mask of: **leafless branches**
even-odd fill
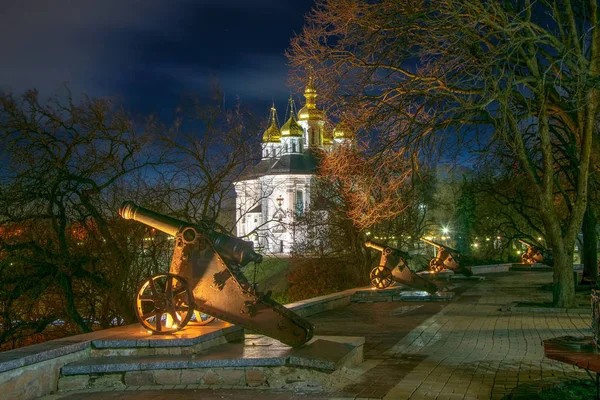
[[[556,281],[565,282],[559,292],[566,290],[571,278],[567,276],[567,264],[586,208],[591,151],[599,111],[600,39],[598,5],[595,0],[568,1],[564,0],[532,2],[515,0],[500,2],[473,0],[446,0],[439,2],[418,2],[338,0],[320,0],[307,19],[307,26],[292,42],[288,55],[295,72],[291,82],[300,82],[307,66],[312,66],[316,80],[332,115],[345,112],[353,117],[363,137],[368,136],[382,150],[390,146],[405,154],[422,150],[414,160],[425,162],[425,147],[436,152],[448,149],[451,135],[472,132],[469,126],[485,126],[490,134],[480,137],[479,145],[486,146],[495,140],[519,165],[534,193],[544,222],[546,234],[552,242],[564,268],[557,268]],[[563,304],[572,302],[572,293],[562,297]]]

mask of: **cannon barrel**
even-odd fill
[[[204,227],[161,214],[137,205],[131,201],[125,201],[119,210],[121,217],[125,219],[131,219],[159,230],[173,236],[187,227],[192,227],[205,236],[212,242],[215,249],[224,260],[243,266],[251,262],[262,263],[262,255],[255,252],[252,242],[245,241],[236,237]]]
[[[383,253],[386,248],[391,250],[387,253],[389,254],[394,253],[406,259],[410,259],[412,258],[409,253],[407,253],[401,250],[380,244],[368,240],[364,243],[365,247],[372,248],[379,251]]]
[[[529,247],[535,246],[535,245],[525,241],[521,239],[517,239],[520,243]]]
[[[385,248],[386,247],[379,244],[367,240],[365,243],[365,247],[372,248],[381,252],[383,252]]]
[[[420,238],[420,240],[437,248],[443,247],[445,247],[437,243],[424,238]]]

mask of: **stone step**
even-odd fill
[[[229,343],[210,348],[197,354],[163,355],[121,356],[96,357],[71,363],[64,366],[61,371],[63,376],[86,374],[118,373],[130,371],[166,369],[186,369],[224,367],[273,366],[291,365],[332,371],[343,365],[357,353],[361,353],[365,338],[359,337],[315,337],[305,346],[298,348],[292,348],[273,339],[260,335],[247,335],[246,341],[238,343]],[[360,363],[362,361],[362,354],[358,354]]]
[[[228,343],[208,349],[197,354],[95,357],[68,364],[61,368],[62,375],[59,381],[59,389],[64,391],[90,388],[138,386],[143,385],[220,384],[252,386],[249,382],[266,381],[261,383],[272,387],[282,387],[294,380],[291,376],[295,373],[299,376],[305,376],[310,371],[315,371],[320,379],[327,380],[326,376],[340,370],[344,367],[353,367],[363,362],[364,337],[348,337],[316,336],[306,345],[300,348],[292,348],[270,338],[260,335],[247,335],[244,343]]]
[[[215,320],[209,324],[201,326],[190,324],[184,329],[173,334],[163,335],[153,335],[146,332],[142,326],[138,324],[115,329],[111,335],[96,339],[91,341],[91,357],[124,356],[178,355],[185,354],[194,354],[209,348],[231,342],[240,342],[244,340],[244,330],[242,326],[238,326],[219,320]]]

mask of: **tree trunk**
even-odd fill
[[[75,295],[73,291],[72,282],[71,278],[67,274],[60,273],[58,277],[59,282],[63,292],[65,303],[67,316],[72,320],[82,333],[88,333],[92,331],[88,325],[83,319],[77,309],[75,301]]]
[[[554,257],[553,278],[554,283],[553,304],[555,307],[566,308],[575,307],[575,292],[573,274],[573,242],[570,246],[565,245],[564,241],[554,247],[553,252]]]
[[[583,241],[582,254],[583,264],[584,266],[583,277],[590,281],[594,282],[598,282],[598,261],[597,250],[598,236],[596,230],[597,219],[594,211],[588,201],[588,206],[584,215],[582,227]]]

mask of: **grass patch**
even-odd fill
[[[261,264],[248,264],[242,271],[249,282],[256,282],[258,285],[258,290],[262,292],[272,291],[271,298],[281,304],[285,304],[291,302],[287,294],[288,286],[287,274],[290,266],[290,262],[289,258],[265,258]]]
[[[539,398],[546,400],[573,400],[594,399],[596,395],[596,388],[594,382],[588,380],[568,381],[555,388],[546,390],[539,393]]]
[[[263,262],[259,264],[250,263],[242,270],[247,279],[251,282],[263,283],[268,280],[268,279],[280,274],[289,268],[289,259],[285,258],[264,258]]]

